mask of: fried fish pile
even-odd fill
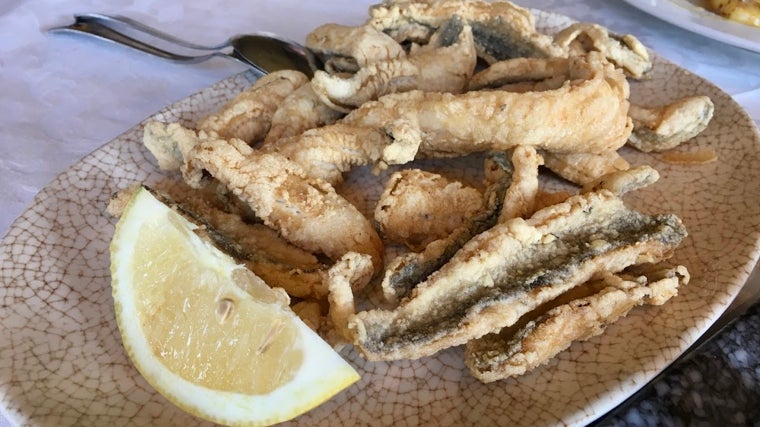
[[[145,126],[144,142],[162,169],[179,172],[189,189],[171,194],[176,208],[198,223],[209,237],[273,286],[282,287],[291,295],[293,308],[332,344],[353,344],[369,361],[426,357],[451,346],[466,345],[466,363],[475,377],[487,382],[525,373],[550,359],[573,342],[593,336],[637,305],[666,303],[689,278],[685,267],[664,264],[688,234],[680,219],[673,214],[649,215],[630,209],[621,199],[625,193],[655,183],[659,174],[649,166],[632,166],[617,153],[626,143],[642,151],[665,151],[695,136],[708,125],[714,108],[708,97],[695,96],[658,107],[635,105],[629,99],[629,79],[644,79],[652,67],[647,51],[633,36],[617,36],[597,25],[576,22],[553,36],[537,31],[532,12],[509,3],[472,0],[434,0],[426,1],[386,1],[370,8],[370,18],[359,28],[326,23],[307,36],[308,47],[319,54],[325,65],[311,80],[296,70],[272,72],[191,128],[176,123],[150,122]],[[370,219],[335,189],[357,166],[368,166],[387,183]],[[484,183],[478,189],[420,168],[418,160],[476,155],[484,156]],[[574,193],[550,192],[543,187],[543,168],[577,185]],[[386,303],[357,312],[358,300],[378,288]],[[399,242],[410,251],[386,260],[386,247]],[[382,172],[393,165],[395,173]]]

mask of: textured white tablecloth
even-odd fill
[[[326,21],[357,25],[365,19],[368,1],[327,1],[321,2],[277,1],[125,0],[112,1],[107,4],[93,0],[37,1],[6,0],[0,3],[0,147],[0,234],[4,234],[41,188],[87,153],[106,143],[150,114],[215,82],[244,69],[242,65],[221,59],[195,65],[180,65],[84,37],[46,34],[48,28],[69,23],[74,12],[98,12],[126,15],[198,43],[217,43],[234,34],[261,30],[275,32],[300,41],[311,29]],[[622,2],[599,0],[521,0],[519,4],[558,12],[580,20],[599,22],[618,32],[634,34],[661,55],[718,85],[748,110],[756,122],[760,120],[760,55],[702,37],[662,22]],[[5,427],[9,424],[0,414],[0,427]]]

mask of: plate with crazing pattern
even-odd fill
[[[547,364],[517,378],[484,384],[470,376],[463,362],[463,348],[455,347],[423,359],[369,364],[350,346],[341,353],[361,373],[361,380],[321,406],[293,420],[292,425],[530,425],[583,425],[612,409],[664,369],[707,330],[740,291],[759,257],[760,239],[760,137],[752,120],[730,97],[715,86],[653,54],[655,67],[650,79],[631,83],[631,98],[638,103],[656,105],[687,95],[709,95],[715,104],[715,116],[708,129],[678,150],[687,151],[715,150],[719,160],[704,164],[681,165],[666,163],[661,155],[643,153],[623,148],[621,153],[631,164],[651,164],[663,176],[657,184],[625,196],[628,204],[645,213],[674,213],[681,217],[690,234],[672,260],[689,268],[693,280],[664,306],[636,308],[630,315],[611,325],[603,335],[575,344]],[[114,316],[109,283],[109,244],[116,220],[104,212],[111,194],[136,182],[153,183],[168,179],[141,143],[142,122],[89,155],[56,178],[37,195],[30,207],[15,221],[0,245],[0,403],[11,420],[20,424],[45,426],[204,425],[203,421],[186,414],[153,390],[133,367],[122,346]],[[151,118],[192,124],[256,80],[256,75],[243,72],[163,109]],[[386,175],[377,176],[359,170],[339,189],[369,215]],[[549,34],[569,24],[569,18],[536,11],[538,27]]]

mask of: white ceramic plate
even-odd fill
[[[296,419],[293,424],[326,426],[375,424],[392,425],[581,425],[615,407],[671,363],[718,318],[743,286],[758,257],[760,234],[760,138],[751,120],[730,97],[711,84],[655,55],[655,71],[646,82],[632,82],[632,99],[656,105],[686,95],[707,94],[715,101],[716,115],[706,131],[681,149],[688,150],[715,149],[720,160],[704,165],[674,165],[662,162],[660,157],[624,149],[623,154],[632,164],[652,164],[664,177],[654,186],[627,196],[628,203],[647,213],[674,212],[682,218],[690,233],[673,260],[689,267],[693,281],[665,306],[639,308],[594,339],[574,345],[550,363],[522,377],[485,385],[470,377],[462,361],[462,348],[453,348],[422,360],[387,363],[367,363],[351,348],[343,354],[362,373],[362,380],[320,407]],[[50,426],[199,425],[204,423],[182,412],[154,391],[135,370],[125,354],[114,319],[109,283],[109,244],[115,220],[103,212],[112,193],[135,182],[154,183],[165,178],[141,143],[142,123],[81,160],[42,190],[31,206],[14,223],[0,246],[0,402],[10,419],[20,424]],[[156,114],[159,120],[192,123],[255,80],[251,73],[233,76]],[[347,181],[343,191],[358,193],[378,191],[386,174],[378,177],[359,171]],[[537,12],[540,29],[550,32],[569,24],[567,18]],[[372,209],[366,201],[362,209]]]
[[[672,24],[706,37],[749,50],[760,52],[760,29],[732,21],[715,14],[700,6],[701,0],[624,0],[632,6]]]

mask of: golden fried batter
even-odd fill
[[[406,54],[402,46],[391,37],[373,27],[368,25],[353,27],[330,23],[320,26],[306,36],[306,46],[322,58],[325,65],[325,70],[331,73],[355,73],[360,69],[376,62],[403,58]]]
[[[389,302],[396,303],[409,294],[411,290],[448,262],[465,244],[475,236],[494,226],[497,222],[505,200],[505,195],[510,186],[514,168],[504,152],[491,152],[485,161],[487,187],[484,192],[481,205],[477,211],[447,236],[428,243],[421,252],[413,252],[401,255],[397,257],[388,263],[381,285],[384,298]]]
[[[370,7],[371,19],[367,22],[400,42],[410,41],[418,43],[427,43],[433,32],[453,16],[459,16],[472,27],[478,56],[490,63],[509,58],[529,56],[534,57],[553,57],[564,56],[565,51],[554,43],[551,37],[538,32],[535,28],[535,19],[530,11],[506,1],[493,2],[479,1],[442,0],[434,2],[414,1],[387,2]]]
[[[654,108],[637,105],[631,105],[629,112],[634,124],[634,129],[628,144],[642,151],[649,152],[657,152],[671,149],[701,133],[707,126],[712,118],[714,111],[714,105],[708,96],[694,96],[680,99],[659,108]]]
[[[492,333],[467,343],[465,351],[465,362],[473,376],[486,383],[522,374],[545,363],[576,341],[585,340],[602,333],[608,325],[625,316],[634,307],[646,304],[661,305],[677,294],[678,286],[688,283],[689,277],[685,267],[679,266],[655,277],[619,275],[606,274],[601,280],[585,284],[568,293],[577,295],[563,295],[548,305],[526,315],[527,319],[521,319],[523,326],[506,328],[498,333]]]
[[[301,166],[308,177],[322,179],[332,184],[336,184],[343,181],[343,173],[348,171],[355,166],[378,162],[383,156],[383,151],[391,142],[390,137],[380,129],[347,125],[339,122],[333,125],[309,130],[295,137],[284,138],[271,145],[265,147],[265,150],[279,153]]]
[[[392,360],[427,356],[447,347],[458,345],[513,324],[526,313],[604,271],[617,272],[631,265],[647,262],[657,262],[668,257],[687,234],[679,218],[672,215],[648,216],[626,208],[622,200],[605,190],[596,193],[574,196],[564,202],[537,212],[529,220],[515,219],[499,224],[468,242],[448,263],[413,290],[411,295],[393,310],[376,309],[357,313],[349,322],[356,346],[368,360]]]
[[[568,79],[570,72],[570,62],[565,58],[553,58],[549,59],[539,58],[515,58],[496,62],[475,74],[468,83],[468,90],[495,89],[518,83],[533,82],[540,82],[548,79],[557,80],[562,83]]]
[[[310,83],[302,86],[286,97],[272,115],[270,128],[264,140],[265,145],[273,144],[280,139],[299,135],[307,130],[316,128],[336,122],[344,114],[331,108],[320,100]]]
[[[302,73],[292,70],[284,70],[271,73],[260,78],[250,87],[238,95],[215,112],[202,120],[196,128],[225,139],[237,138],[251,144],[264,138],[270,127],[270,123],[273,115],[285,98],[298,88],[308,82],[308,78]]]
[[[513,169],[511,174],[509,187],[506,192],[498,222],[504,222],[513,218],[527,218],[533,214],[539,187],[538,175],[539,173],[539,166],[543,164],[543,159],[533,147],[518,146],[513,151],[511,164]]]
[[[232,139],[228,141],[210,138],[202,140],[192,149],[188,160],[188,175],[193,176],[206,172],[224,184],[251,207],[266,224],[275,229],[287,240],[309,251],[324,254],[335,261],[350,251],[371,255],[376,269],[382,267],[383,245],[371,224],[354,206],[337,194],[332,186],[325,181],[308,178],[303,170],[295,163],[276,153],[266,153],[253,150],[240,140]]]
[[[600,25],[587,23],[574,23],[555,35],[554,39],[557,44],[567,49],[570,55],[584,54],[590,51],[600,52],[611,62],[625,71],[627,75],[637,79],[643,78],[653,67],[646,48],[638,39],[631,35],[618,35],[610,34],[608,30]]]
[[[441,157],[493,150],[507,150],[519,145],[531,146],[556,152],[573,153],[600,153],[616,149],[623,145],[629,137],[632,126],[627,114],[629,87],[623,74],[593,52],[587,56],[568,58],[570,79],[559,89],[540,92],[514,93],[503,91],[477,91],[456,95],[415,91],[384,96],[377,101],[365,104],[342,119],[342,123],[382,129],[395,140],[393,146],[403,147],[402,160],[418,152],[423,156]],[[395,159],[383,159],[389,164]]]
[[[544,160],[544,165],[550,170],[565,179],[580,186],[584,186],[594,182],[602,176],[614,172],[627,170],[631,165],[617,153],[616,149],[601,153],[566,153],[542,152]]]
[[[626,193],[646,187],[656,182],[659,178],[659,173],[649,165],[641,165],[625,170],[611,172],[600,177],[596,180],[587,184],[583,188],[583,192],[588,192],[599,191],[603,189],[607,190],[620,197]]]
[[[398,58],[374,62],[362,68],[355,74],[349,77],[329,74],[323,71],[316,71],[312,81],[313,88],[323,102],[337,110],[348,112],[362,104],[386,94],[418,89],[427,91],[460,93],[473,73],[476,63],[476,55],[470,27],[462,24],[460,20],[452,19],[451,24],[445,25],[433,35],[429,44],[413,51],[408,55]]]
[[[452,181],[438,174],[416,169],[408,169],[393,173],[387,182],[374,211],[374,218],[386,240],[405,244],[413,250],[422,250],[429,242],[449,236],[454,230],[464,225],[479,209],[482,204],[483,195],[476,189],[465,186],[457,181]]]

